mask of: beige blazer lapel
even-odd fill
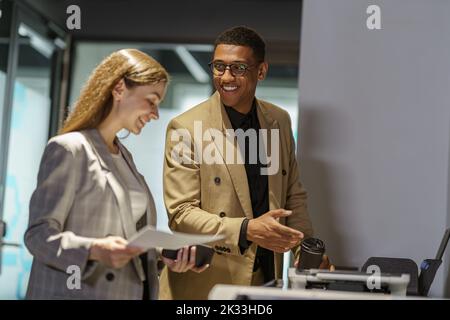
[[[271,150],[272,143],[275,143],[278,147],[278,154],[281,158],[281,151],[280,138],[279,141],[273,141],[271,129],[279,129],[278,121],[274,120],[271,116],[267,106],[262,103],[258,100],[256,100],[257,106],[257,111],[258,117],[260,124],[261,129],[266,129],[267,131],[266,154]],[[280,208],[282,189],[281,191],[282,181],[281,168],[278,168],[276,174],[268,175],[269,193],[269,209],[272,210]]]
[[[236,156],[234,160],[234,164],[227,163],[226,159],[225,150],[233,150],[233,154],[241,156],[240,149],[233,135],[231,135],[226,130],[233,130],[233,128],[223,105],[220,99],[218,92],[216,92],[211,98],[211,105],[210,111],[211,127],[219,130],[223,133],[224,141],[224,145],[221,147],[215,139],[214,142],[222,157],[229,173],[235,190],[240,202],[246,217],[250,219],[253,218],[253,214],[246,172],[244,164],[237,164]],[[211,134],[213,136],[212,131]]]
[[[282,149],[280,144],[281,139],[279,137],[279,141],[274,141],[272,138],[271,129],[279,129],[279,125],[277,121],[272,118],[268,109],[269,107],[257,100],[257,104],[258,106],[257,111],[261,129],[268,129],[267,138],[266,150],[271,150],[271,144],[275,142],[278,146],[279,164],[281,166]],[[276,173],[272,175],[268,175],[269,201],[269,210],[280,209],[281,199],[281,193],[282,179],[281,168],[279,167]],[[282,273],[283,259],[283,255],[279,254],[274,254],[274,265],[275,277],[281,277]],[[280,223],[284,225],[286,224],[286,218],[280,218]],[[267,154],[270,151],[266,151]]]

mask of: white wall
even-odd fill
[[[303,181],[310,194],[310,210],[317,235],[325,240],[329,254],[335,264],[361,267],[369,256],[380,256],[412,258],[419,265],[424,258],[434,258],[444,231],[450,220],[449,205],[450,79],[450,0],[398,0],[394,1],[366,0],[303,0],[299,90],[300,111],[299,118],[299,150]],[[373,3],[381,7],[381,30],[368,30],[366,26],[366,8]],[[447,248],[447,257],[440,269],[431,291],[432,296],[442,296],[448,273],[449,256]]]

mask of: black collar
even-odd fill
[[[246,114],[241,113],[233,108],[225,105],[224,106],[231,123],[234,129],[243,128],[251,128],[256,126],[258,122],[257,113],[257,108],[256,99],[254,99],[253,102],[252,106],[249,112]]]

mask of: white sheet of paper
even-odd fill
[[[146,226],[128,240],[128,246],[133,246],[142,248],[146,250],[151,248],[160,247],[166,249],[177,250],[185,246],[188,246],[207,243],[220,240],[224,238],[224,236],[201,235],[176,232],[171,233],[157,230],[151,226]]]

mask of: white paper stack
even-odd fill
[[[128,246],[140,247],[147,250],[151,248],[162,247],[160,248],[175,250],[179,249],[185,246],[197,245],[222,240],[225,236],[205,235],[191,234],[176,232],[171,233],[164,231],[159,231],[150,225],[142,229],[128,240],[129,242]]]

